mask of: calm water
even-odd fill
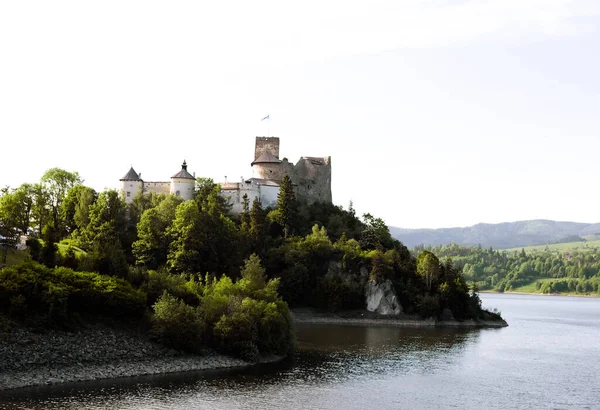
[[[356,409],[471,408],[475,409],[540,408],[600,408],[600,299],[562,297],[483,294],[484,306],[498,308],[510,324],[508,328],[464,331],[452,330],[420,330],[384,328],[303,326],[297,330],[300,346],[298,356],[287,363],[257,367],[249,370],[204,372],[74,384],[49,388],[31,389],[0,395],[0,408],[133,409],[234,409],[238,408],[267,409],[273,408]]]

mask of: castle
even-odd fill
[[[242,212],[243,202],[243,196],[246,194],[251,204],[258,197],[263,207],[275,206],[279,191],[279,184],[285,175],[289,176],[295,189],[296,195],[299,201],[311,204],[317,202],[332,203],[331,182],[331,157],[303,157],[295,164],[289,162],[287,158],[279,159],[279,137],[256,137],[254,159],[251,164],[253,177],[249,179],[243,179],[239,182],[224,182],[220,183],[222,195],[228,198],[231,205],[231,213],[237,215]],[[188,200],[193,198],[196,178],[187,171],[187,165],[184,160],[181,170],[171,177],[171,182],[146,182],[141,179],[141,174],[137,174],[132,167],[124,177],[120,179],[120,189],[123,193],[127,203],[131,203],[138,193],[170,193]]]

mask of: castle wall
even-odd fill
[[[149,193],[151,192],[157,194],[170,194],[171,184],[170,182],[145,182],[144,180],[143,185],[143,192],[145,193]]]
[[[242,182],[240,183],[221,183],[221,195],[229,199],[229,202],[231,206],[231,214],[238,215],[243,211],[243,197],[245,193],[248,197],[250,209],[255,198],[259,199],[263,208],[276,205],[279,188],[278,186],[265,185],[252,182]]]
[[[279,158],[279,150],[280,142],[278,137],[256,137],[255,154],[254,158],[255,160],[266,151],[270,152],[273,155],[277,158]]]
[[[169,193],[182,197],[185,200],[189,200],[193,199],[194,195],[195,187],[195,180],[184,178],[172,178],[170,184]]]
[[[231,207],[231,213],[238,216],[243,210],[243,197],[245,193],[248,196],[250,209],[255,198],[260,198],[260,193],[259,186],[249,183],[242,182],[240,183],[220,183],[222,190],[220,194],[229,199]]]

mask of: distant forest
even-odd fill
[[[600,251],[598,246],[592,246],[570,251],[561,246],[553,245],[535,248],[531,250],[510,251],[498,250],[476,246],[463,246],[455,244],[427,248],[420,246],[414,248],[414,253],[419,253],[426,249],[431,251],[442,260],[450,257],[455,267],[461,269],[466,280],[475,283],[481,290],[512,291],[554,293],[600,294]]]

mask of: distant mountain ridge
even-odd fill
[[[407,229],[390,226],[390,234],[410,248],[421,244],[434,246],[455,243],[461,245],[480,245],[484,247],[492,247],[496,249],[504,249],[517,247],[552,243],[573,235],[582,236],[600,234],[600,223],[583,223],[556,221],[539,219],[535,220],[522,221],[493,224],[480,223],[469,227],[430,229]]]

